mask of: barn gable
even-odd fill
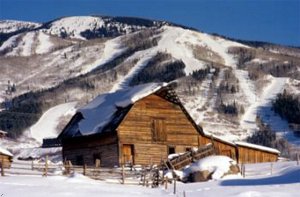
[[[192,121],[190,121],[182,110],[180,105],[166,99],[155,93],[154,93],[134,103],[130,110],[126,115],[120,124],[117,129],[119,142],[120,152],[122,156],[119,161],[124,163],[124,154],[125,156],[125,160],[131,162],[141,164],[148,164],[150,160],[154,163],[159,163],[162,159],[166,159],[169,153],[178,152],[184,152],[188,149],[199,146],[198,141],[199,132],[194,126]]]

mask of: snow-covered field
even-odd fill
[[[163,186],[154,189],[135,185],[129,185],[111,184],[101,181],[95,181],[78,174],[70,177],[60,176],[52,176],[48,177],[36,176],[24,176],[20,175],[16,176],[8,175],[0,178],[0,196],[21,196],[25,197],[46,196],[87,196],[91,197],[96,196],[178,196],[184,196],[191,197],[195,196],[212,197],[218,196],[227,197],[231,196],[236,197],[294,197],[299,196],[300,180],[300,166],[297,166],[296,162],[279,162],[273,164],[272,176],[270,173],[270,163],[254,164],[246,165],[246,178],[236,178],[228,177],[222,180],[205,182],[184,184],[177,181],[177,189],[175,195],[173,193],[173,184],[169,184],[166,191]]]

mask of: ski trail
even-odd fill
[[[152,49],[144,51],[143,50],[143,55],[140,59],[135,65],[129,72],[127,75],[114,85],[110,92],[114,92],[118,90],[123,89],[129,86],[129,84],[133,77],[143,69],[148,63],[157,53],[157,51]],[[137,56],[140,54],[139,52],[130,57],[128,58],[132,59],[132,57]]]
[[[287,121],[283,119],[277,114],[272,110],[272,100],[276,98],[277,94],[282,93],[286,84],[288,80],[288,78],[272,78],[272,81],[270,85],[266,88],[262,97],[262,98],[258,104],[257,111],[257,113],[262,119],[266,124],[270,125],[271,129],[276,132],[278,136],[283,137],[288,140],[291,144],[300,146],[300,138],[295,137],[293,133],[293,132],[289,127],[289,125]]]

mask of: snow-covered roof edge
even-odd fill
[[[2,130],[0,130],[0,133],[5,134],[7,134],[7,132]]]
[[[140,85],[137,86],[129,87],[115,91],[116,92],[110,93],[102,94],[98,96],[92,101],[83,107],[76,111],[82,113],[83,119],[79,123],[79,128],[81,135],[89,135],[101,132],[103,128],[111,122],[119,108],[125,108],[136,102],[141,99],[150,95],[158,91],[162,88],[167,86],[169,83],[149,83]]]
[[[225,143],[235,146],[237,145],[233,142],[228,140],[226,140],[224,139],[215,135],[205,132],[204,131],[204,135],[207,137],[213,138],[211,139],[214,140],[218,140]]]
[[[2,154],[13,157],[13,154],[9,151],[5,149],[0,146],[0,154]]]
[[[264,146],[253,144],[245,142],[240,141],[236,141],[235,144],[238,146],[243,146],[251,148],[256,149],[262,150],[268,152],[280,154],[280,153],[281,152],[276,149],[271,148]]]

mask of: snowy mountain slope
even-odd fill
[[[46,31],[51,35],[55,35],[59,36],[66,35],[70,36],[70,38],[82,39],[86,39],[80,34],[85,31],[89,31],[101,28],[103,25],[104,27],[104,22],[101,18],[88,16],[88,17],[83,16],[79,16],[77,17],[71,17],[63,18],[52,23],[50,28]]]
[[[16,103],[22,104],[14,106],[20,111],[26,110],[27,105],[41,107],[37,110],[39,116],[50,108],[65,102],[77,101],[80,107],[101,93],[110,92],[130,86],[133,79],[138,79],[137,85],[148,81],[165,82],[161,74],[174,76],[167,81],[173,83],[176,91],[194,120],[203,127],[205,131],[221,136],[229,140],[241,140],[252,134],[256,128],[255,120],[258,115],[275,130],[286,130],[289,135],[293,136],[285,120],[278,120],[276,115],[271,111],[270,101],[279,93],[286,89],[296,95],[300,94],[299,88],[300,80],[300,56],[296,50],[274,45],[267,48],[257,48],[235,41],[174,25],[166,22],[120,17],[81,16],[77,17],[66,17],[45,23],[37,28],[28,30],[9,36],[0,47],[0,100],[10,100],[14,97]],[[235,105],[238,114],[227,114],[223,109],[224,105]],[[169,67],[175,61],[183,63],[183,68],[179,66],[177,71]],[[9,86],[8,82],[16,85],[17,91],[10,94],[7,90]],[[136,78],[148,67],[146,79]],[[183,74],[175,75],[179,69],[183,69]],[[7,117],[5,109],[0,115]],[[36,99],[33,105],[30,96]],[[276,53],[270,51],[272,47],[276,49]]]
[[[168,24],[167,22],[159,21],[153,21],[145,19],[132,18],[128,17],[118,17],[96,16],[75,16],[71,17],[66,17],[44,24],[42,28],[46,32],[52,35],[55,35],[63,38],[67,37],[71,38],[84,40],[86,39],[106,37],[113,37],[134,32],[143,29],[151,27],[158,27],[164,24]]]
[[[42,117],[38,120],[38,122],[32,126],[29,130],[31,136],[39,142],[42,143],[43,138],[55,138],[61,132],[56,130],[59,123],[59,119],[64,117],[65,116],[69,115],[71,116],[75,114],[76,108],[75,110],[76,102],[71,102],[73,103],[69,103],[61,104],[50,109],[44,113]]]
[[[36,49],[36,53],[39,54],[47,53],[50,52],[51,49],[54,44],[51,42],[50,37],[50,36],[42,32],[39,32],[38,36],[38,40],[39,44]]]
[[[3,20],[1,21],[0,22],[0,33],[4,34],[16,32],[22,30],[29,29],[33,29],[38,27],[42,24],[37,23],[21,21],[9,20]]]
[[[2,44],[0,48],[0,54],[5,54],[5,56],[31,56],[37,54],[42,54],[50,52],[53,47],[54,47],[55,43],[52,42],[50,36],[40,31],[30,31],[30,32],[19,34],[11,37]]]

